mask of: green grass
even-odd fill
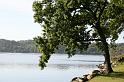
[[[120,64],[113,68],[114,72],[110,74],[106,75],[103,75],[97,76],[90,80],[89,82],[124,82],[124,63],[120,63]]]

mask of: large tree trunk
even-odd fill
[[[105,35],[103,31],[100,27],[100,22],[97,22],[96,25],[95,29],[96,28],[99,35],[100,36],[103,47],[105,60],[106,68],[107,73],[109,73],[113,72],[111,65],[110,58],[109,50],[107,40],[106,42],[106,38]]]
[[[111,65],[110,58],[109,50],[107,41],[105,40],[107,39],[105,35],[105,33],[103,29],[102,27],[101,29],[100,23],[101,17],[105,8],[107,4],[107,0],[105,0],[104,5],[103,3],[103,8],[101,5],[101,9],[100,9],[98,17],[95,17],[96,22],[94,26],[96,29],[100,37],[103,47],[105,60],[106,68],[107,72],[109,73],[113,72]],[[96,14],[96,16],[97,16],[97,15]]]
[[[101,33],[102,30],[103,29],[99,30],[98,31],[98,32],[100,36],[103,47],[105,60],[106,69],[107,73],[109,73],[113,72],[111,65],[110,58],[109,50],[107,40],[106,42],[106,38],[104,34],[103,33],[102,31]]]
[[[111,65],[110,56],[109,51],[108,44],[105,40],[105,42],[102,42],[104,47],[104,51],[105,55],[104,53],[105,61],[105,62],[107,73],[109,73],[113,72]]]

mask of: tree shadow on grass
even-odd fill
[[[117,78],[124,79],[124,72],[114,72],[112,73],[111,73],[107,75],[100,75],[106,77]]]

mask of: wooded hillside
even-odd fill
[[[0,39],[0,52],[4,52],[19,53],[38,53],[38,51],[33,40],[24,40],[18,41],[10,40]],[[124,47],[124,43],[117,43],[115,48],[111,48],[110,51],[111,54],[115,55],[117,53],[121,53],[119,54],[124,53],[124,49],[123,51]],[[93,55],[97,54],[101,54],[101,52],[97,50],[94,44],[91,44],[87,51],[81,52],[80,53],[78,49],[77,52],[79,54],[93,54]],[[65,47],[60,45],[59,47],[58,45],[58,50],[55,50],[56,53],[60,53],[61,54],[65,53]]]
[[[13,41],[2,39],[0,39],[0,52],[5,52],[18,53],[30,53],[28,52],[33,53],[37,52],[37,49],[33,41],[34,40],[27,40],[17,41],[11,40]]]

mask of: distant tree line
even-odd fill
[[[33,41],[34,40],[25,40],[17,41],[11,40],[13,41],[2,39],[0,39],[0,52],[5,52],[18,53],[34,53],[38,52],[38,51]]]
[[[99,55],[100,54],[101,56],[102,52],[103,51],[99,51],[94,44],[89,45],[89,48],[85,51],[81,52],[81,51],[77,49],[76,52],[76,54],[83,54],[88,55],[86,54]],[[55,53],[62,53],[60,54],[67,53],[65,51],[65,47],[61,45],[59,45],[57,50],[55,50]]]
[[[17,53],[38,53],[38,50],[33,40],[24,40],[18,41],[10,40],[0,39],[0,52],[4,52]],[[93,44],[92,43],[86,51],[81,52],[77,49],[76,53],[79,54],[91,54],[95,55],[98,54],[102,54],[102,52],[98,50],[97,49],[95,45]],[[119,44],[115,44],[115,47],[110,49],[110,54],[115,55],[116,55],[124,53],[124,43],[117,43]],[[55,50],[55,53],[60,53],[61,54],[65,53],[65,47],[60,45],[58,46],[58,50]]]

